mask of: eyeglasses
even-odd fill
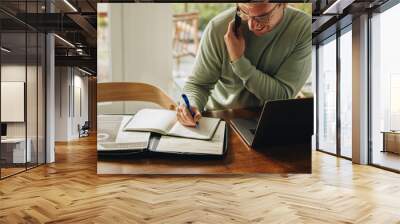
[[[263,24],[267,24],[270,22],[271,18],[274,14],[274,12],[278,7],[281,4],[276,4],[270,11],[262,15],[258,16],[250,16],[244,12],[237,6],[237,9],[236,14],[244,21],[248,21],[250,18],[254,20],[258,23]]]

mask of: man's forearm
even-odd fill
[[[293,88],[282,82],[262,72],[252,65],[249,60],[242,56],[241,58],[231,64],[234,72],[244,83],[246,89],[252,93],[258,98],[263,101],[277,99],[286,99],[292,97],[293,93]]]
[[[183,90],[188,97],[192,105],[198,108],[199,111],[203,111],[207,102],[210,91],[208,86],[203,86],[200,84],[196,83],[193,79],[189,78],[189,79],[186,83]]]

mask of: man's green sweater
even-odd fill
[[[311,54],[312,50],[311,17],[300,11],[289,7],[284,10],[284,16],[277,26],[270,32],[262,36],[256,36],[249,30],[247,24],[242,24],[243,35],[245,40],[245,51],[243,56],[231,64],[224,40],[228,24],[235,16],[235,8],[226,10],[211,20],[205,29],[192,74],[185,85],[184,90],[192,104],[202,111],[203,109],[212,110],[261,106],[265,101],[292,98],[298,93],[306,81],[311,71]]]

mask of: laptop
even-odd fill
[[[268,145],[277,145],[291,143],[295,143],[311,141],[311,137],[313,134],[313,110],[313,98],[303,98],[301,99],[275,100],[266,102],[263,107],[262,112],[259,118],[249,119],[236,118],[231,120],[232,125],[241,136],[246,143],[253,148],[259,148]]]
[[[7,139],[7,124],[5,123],[1,123],[1,140],[3,140]]]

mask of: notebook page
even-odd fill
[[[142,109],[134,115],[133,119],[128,123],[124,129],[126,131],[151,131],[156,132],[161,134],[165,134],[177,121],[176,116],[176,112],[171,110],[159,109]]]
[[[220,119],[216,118],[202,117],[199,121],[199,123],[197,127],[190,127],[184,126],[178,122],[174,125],[168,133],[168,135],[183,137],[207,140],[211,139],[215,131],[218,126]]]
[[[133,118],[131,117],[124,117],[124,118],[121,123],[116,139],[116,143],[127,143],[131,145],[132,146],[137,146],[134,148],[138,148],[142,149],[147,148],[149,142],[150,136],[150,132],[140,132],[128,131],[124,131],[124,128],[128,122]]]
[[[190,139],[186,138],[182,138],[170,136],[162,136],[155,151],[159,152],[178,153],[185,153],[217,155],[222,155],[224,147],[224,135],[226,126],[225,121],[221,121],[212,139],[208,141],[206,140]]]
[[[128,150],[143,149],[147,148],[149,142],[150,136],[150,132],[127,132],[123,131],[124,126],[132,119],[132,116],[110,115],[104,115],[98,119],[98,124],[101,129],[98,136],[98,145],[97,147],[98,151]],[[109,127],[109,131],[111,138],[102,138],[102,134],[104,137],[104,132],[102,131],[105,127]]]
[[[97,137],[97,141],[98,143],[105,142],[115,142],[118,132],[119,129],[124,116],[122,115],[99,115],[97,118],[98,124]]]

